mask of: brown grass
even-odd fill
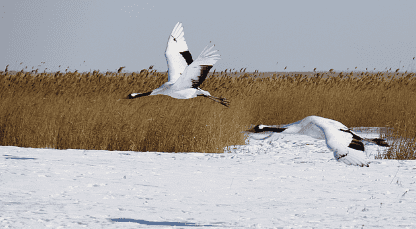
[[[21,71],[15,74],[0,71],[0,145],[13,145],[25,147],[42,147],[59,148],[149,151],[174,152],[223,152],[224,147],[236,144],[244,144],[244,135],[239,133],[254,124],[285,124],[299,120],[309,115],[317,115],[337,120],[348,126],[389,127],[394,128],[384,136],[396,140],[387,154],[381,157],[392,159],[415,159],[415,151],[416,81],[414,73],[382,72],[373,73],[365,72],[335,73],[337,72],[282,73],[265,76],[264,73],[227,72],[213,73],[200,87],[215,96],[223,96],[231,102],[230,109],[208,99],[202,98],[179,100],[166,96],[158,95],[129,100],[123,99],[131,92],[146,92],[157,88],[167,80],[167,74],[148,69],[132,74],[111,72],[101,73],[97,71],[86,73],[43,73],[35,74]]]

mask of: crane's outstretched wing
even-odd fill
[[[189,51],[184,37],[184,33],[182,23],[178,22],[175,26],[170,36],[169,37],[165,54],[168,66],[168,83],[171,84],[177,81],[177,80],[181,75],[187,66],[193,62],[192,56]]]
[[[354,165],[364,167],[368,167],[369,165],[369,161],[364,152],[364,145],[362,141],[352,137],[345,135],[345,139],[351,138],[351,141],[349,142],[337,144],[333,142],[332,141],[331,148],[327,141],[328,149],[329,147],[333,151],[334,157],[337,161],[343,162],[348,165]]]
[[[212,50],[215,45],[210,47],[206,46],[196,60],[185,69],[182,75],[175,83],[172,87],[178,90],[189,88],[198,88],[203,82],[207,76],[209,71],[213,66],[220,58],[220,55],[215,53],[219,50]]]

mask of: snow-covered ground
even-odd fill
[[[367,228],[375,227],[392,228],[416,228],[416,161],[373,160],[369,167],[349,166],[334,160],[324,141],[298,135],[280,135],[265,141],[251,140],[247,145],[230,147],[225,154],[136,152],[38,149],[0,146],[0,228],[170,228],[172,224],[178,228],[199,227],[220,228]],[[370,157],[384,148],[374,145],[366,145],[366,150]],[[363,137],[378,137],[374,132],[357,132]]]

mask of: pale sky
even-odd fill
[[[332,68],[339,71],[356,70],[383,70],[387,68],[416,71],[416,28],[416,1],[254,1],[223,1],[219,0],[205,1],[148,1],[126,0],[117,1],[95,0],[0,0],[1,15],[0,22],[0,70],[4,70],[6,65],[10,64],[9,70],[20,70],[25,67],[49,71],[65,70],[69,65],[69,70],[90,71],[88,70],[115,71],[121,66],[126,66],[125,72],[139,71],[152,65],[159,71],[167,71],[167,66],[164,54],[169,35],[177,22],[182,22],[188,47],[195,59],[210,41],[215,44],[221,57],[212,70],[238,69],[245,68],[249,71],[283,71],[287,65],[286,71],[311,71],[315,68],[320,71],[326,71]]]

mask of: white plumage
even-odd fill
[[[192,56],[190,55],[188,47],[184,37],[184,33],[183,29],[182,24],[178,22],[175,26],[170,36],[169,37],[167,46],[165,52],[165,56],[167,61],[168,67],[168,84],[172,84],[176,82],[176,81],[181,75],[187,66],[192,63]]]
[[[199,88],[207,76],[209,71],[220,58],[220,54],[216,54],[217,50],[213,50],[214,46],[206,47],[204,49],[194,62],[189,51],[184,37],[184,33],[182,23],[178,22],[169,37],[165,54],[168,66],[168,81],[158,88],[150,92],[144,93],[135,93],[129,94],[128,98],[131,99],[138,98],[143,96],[156,95],[161,94],[170,96],[177,99],[187,99],[194,98],[198,96],[203,96],[211,99],[228,107],[229,103],[225,98],[218,98],[210,95],[210,93]]]
[[[288,134],[296,134],[307,135],[318,139],[322,139],[326,140],[327,147],[333,152],[335,159],[349,165],[366,166],[368,167],[369,162],[364,153],[364,145],[362,141],[369,141],[381,146],[388,146],[384,139],[368,139],[359,137],[357,134],[341,123],[337,121],[317,116],[309,116],[294,123],[278,126],[258,125],[248,131],[249,132],[259,133],[264,132],[271,132],[265,139],[270,137],[273,133]]]

